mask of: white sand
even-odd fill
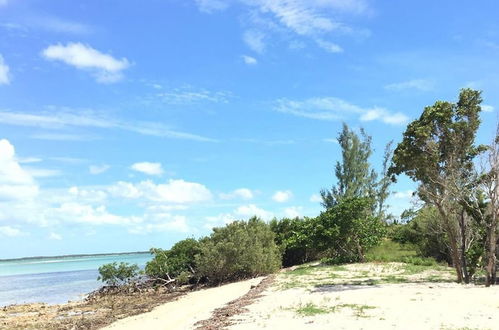
[[[262,277],[229,284],[214,288],[192,292],[175,301],[170,302],[157,307],[150,312],[122,319],[102,329],[150,330],[163,329],[173,330],[182,329],[193,329],[196,322],[209,318],[214,310],[225,305],[231,301],[240,297],[247,293],[250,289],[252,285],[256,285],[264,278]]]
[[[238,323],[230,328],[232,329],[308,329],[460,329],[464,328],[475,329],[499,329],[499,286],[488,288],[470,285],[465,286],[452,283],[424,283],[419,284],[386,284],[378,286],[349,287],[335,286],[319,290],[315,289],[297,288],[285,290],[270,289],[265,292],[263,297],[249,307],[249,312],[233,317]],[[296,309],[309,303],[329,310],[329,312],[312,316],[300,316]],[[355,306],[367,305],[375,307],[359,313]],[[337,306],[335,310],[331,312],[333,306]]]

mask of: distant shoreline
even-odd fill
[[[31,260],[38,260],[45,259],[60,258],[83,257],[109,256],[124,255],[144,254],[148,254],[151,252],[147,251],[138,251],[134,252],[130,252],[108,253],[86,254],[72,254],[68,255],[52,256],[42,256],[24,257],[18,258],[0,259],[0,262],[16,261]]]

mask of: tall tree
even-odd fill
[[[322,205],[328,210],[336,205],[342,200],[347,198],[360,197],[374,198],[376,186],[376,173],[370,168],[369,159],[372,153],[371,144],[371,137],[367,135],[363,129],[361,129],[361,138],[344,123],[343,128],[338,137],[338,142],[342,150],[342,161],[336,162],[335,173],[338,183],[330,190],[321,189]]]
[[[466,268],[466,250],[469,245],[470,237],[469,232],[472,228],[469,223],[469,218],[463,210],[462,204],[457,192],[468,184],[473,170],[473,159],[484,149],[474,143],[477,130],[480,124],[479,114],[481,110],[480,104],[482,100],[480,92],[470,89],[462,89],[457,103],[438,101],[433,105],[425,108],[420,118],[409,124],[403,136],[403,141],[397,145],[393,158],[393,164],[390,169],[391,174],[397,174],[405,173],[413,180],[419,182],[418,193],[422,200],[436,207],[439,213],[448,237],[453,264],[456,270],[458,282],[468,282],[470,278]]]

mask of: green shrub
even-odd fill
[[[367,198],[346,198],[326,211],[322,213],[315,219],[313,237],[315,244],[320,250],[327,251],[329,257],[339,262],[342,260],[351,260],[364,261],[366,251],[375,246],[379,245],[385,233],[385,228],[383,223],[376,217],[372,216],[370,200]]]
[[[214,228],[213,232],[210,236],[200,240],[200,252],[196,259],[197,268],[199,275],[204,277],[210,283],[215,284],[227,281],[237,280],[275,272],[281,267],[281,257],[280,252],[274,240],[274,234],[271,230],[269,225],[255,217],[245,221],[237,221],[220,228]]]
[[[139,274],[139,267],[135,264],[131,264],[123,262],[120,263],[114,262],[100,266],[98,270],[100,274],[97,279],[111,286],[117,286],[127,284],[131,281],[135,279]]]
[[[200,245],[197,240],[190,238],[177,242],[170,250],[166,250],[154,248],[149,251],[153,254],[153,259],[146,264],[145,273],[152,278],[167,280],[175,279],[178,284],[184,284],[192,280],[196,279],[196,272],[195,257],[200,251]]]
[[[313,219],[306,217],[302,219],[298,218],[291,219],[287,218],[279,219],[281,220],[273,219],[269,224],[271,229],[275,235],[275,241],[281,252],[282,256],[282,263],[284,267],[287,267],[308,262],[316,259],[318,255],[318,251],[315,247],[312,235]]]

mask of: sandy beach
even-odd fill
[[[218,287],[193,292],[186,295],[175,301],[167,303],[156,308],[150,312],[122,319],[103,329],[125,330],[154,329],[162,330],[181,329],[193,329],[198,321],[208,319],[213,311],[242,296],[248,292],[252,286],[256,286],[264,277],[260,277],[244,281],[228,284]]]
[[[0,311],[0,328],[11,329],[108,329],[112,330],[153,329],[220,329],[225,328],[239,330],[262,329],[445,329],[499,329],[499,286],[487,288],[481,285],[463,285],[454,283],[453,269],[445,266],[418,266],[401,263],[366,263],[335,266],[307,265],[281,271],[277,275],[266,278],[262,277],[186,293],[144,313],[122,318],[113,312],[114,323],[77,323],[53,323],[63,315],[72,315],[80,320],[92,316],[91,305],[84,313],[80,306],[62,305],[55,307],[60,313],[50,316],[43,306],[34,306],[31,312],[8,310]],[[115,311],[120,311],[122,307],[116,307]]]

